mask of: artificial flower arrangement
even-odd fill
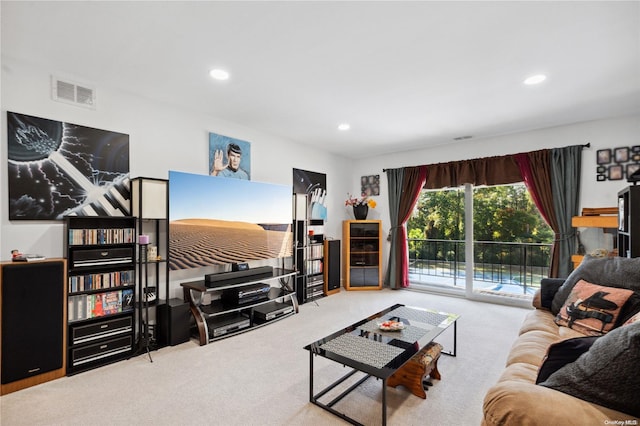
[[[348,197],[345,201],[345,206],[351,206],[355,207],[359,206],[366,205],[371,208],[375,208],[377,204],[376,201],[368,197],[363,195],[360,199],[354,197],[350,194],[348,192]]]

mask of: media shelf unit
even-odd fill
[[[294,268],[298,273],[296,280],[296,287],[298,303],[303,304],[325,295],[325,271],[324,219],[312,219],[309,207],[309,198],[307,194],[294,194],[294,221],[293,225],[294,235]]]
[[[157,350],[167,339],[159,334],[165,334],[169,327],[165,319],[160,322],[159,310],[166,309],[169,297],[169,195],[168,180],[144,177],[137,177],[130,180],[132,214],[137,220],[138,235],[147,235],[149,239],[149,244],[139,244],[137,277],[138,283],[137,289],[138,299],[137,322],[137,348],[138,352]],[[156,257],[150,255],[150,247],[155,247]]]
[[[640,237],[638,233],[640,230],[640,186],[632,185],[618,192],[618,228],[617,239],[618,255],[622,257],[640,257]]]
[[[136,240],[136,221],[135,217],[85,216],[67,216],[65,220],[66,229],[65,250],[67,257],[67,308],[68,336],[67,375],[74,374],[127,358],[133,354],[135,336]]]
[[[295,276],[297,271],[270,267],[270,271],[251,275],[252,270],[242,271],[247,274],[229,274],[232,278],[220,280],[207,286],[207,280],[201,280],[181,283],[185,298],[189,303],[195,322],[196,334],[199,340],[200,345],[205,345],[213,341],[232,336],[273,322],[298,313],[298,307],[295,289],[282,282]],[[233,304],[223,300],[223,291],[241,291],[245,289],[249,291],[256,287],[267,283],[270,287],[264,299],[238,304]],[[273,317],[260,318],[265,311],[272,312]],[[279,286],[271,286],[274,281],[280,282]],[[203,303],[207,298],[211,298],[211,302]]]
[[[346,290],[380,290],[382,286],[382,253],[381,236],[382,232],[380,220],[348,220],[343,222],[343,235],[344,245],[343,262],[344,284]]]

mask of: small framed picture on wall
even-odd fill
[[[621,147],[619,148],[615,148],[614,152],[615,162],[618,163],[624,163],[629,161],[629,148],[627,147]]]
[[[611,149],[602,149],[597,151],[597,164],[609,164],[611,161]]]
[[[621,180],[623,176],[623,169],[621,165],[613,165],[609,167],[608,172],[608,179],[611,180]]]
[[[628,164],[626,167],[626,175],[627,179],[633,175],[633,174],[639,170],[640,170],[640,164]]]

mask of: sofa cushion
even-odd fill
[[[551,310],[554,315],[557,315],[567,298],[569,294],[578,281],[582,279],[592,283],[620,288],[630,289],[640,291],[640,257],[636,258],[612,257],[599,258],[586,255],[580,265],[567,277],[564,283],[557,291],[552,301]]]
[[[640,374],[637,374],[637,369],[640,364],[640,321],[614,329],[595,341],[589,350],[572,363],[566,365],[554,373],[539,385],[557,390],[583,400],[636,416],[640,416]]]
[[[568,339],[550,345],[542,364],[539,369],[536,381],[536,385],[544,381],[553,373],[567,364],[575,361],[580,355],[589,350],[592,345],[599,336],[587,336]]]
[[[561,326],[565,326],[590,335],[599,335],[610,331],[616,323],[617,318],[622,308],[634,292],[631,290],[623,289],[589,283],[581,279],[573,288],[556,317],[556,323]]]

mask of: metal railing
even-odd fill
[[[485,287],[480,283],[488,283],[487,288],[491,290],[531,294],[540,286],[540,280],[548,275],[549,263],[552,244],[510,242],[474,241],[473,251],[474,255],[474,282],[479,282],[479,287]],[[417,239],[408,239],[409,253],[409,270],[411,281],[428,282],[433,277],[440,277],[447,278],[449,285],[465,287],[465,242],[461,240]]]

